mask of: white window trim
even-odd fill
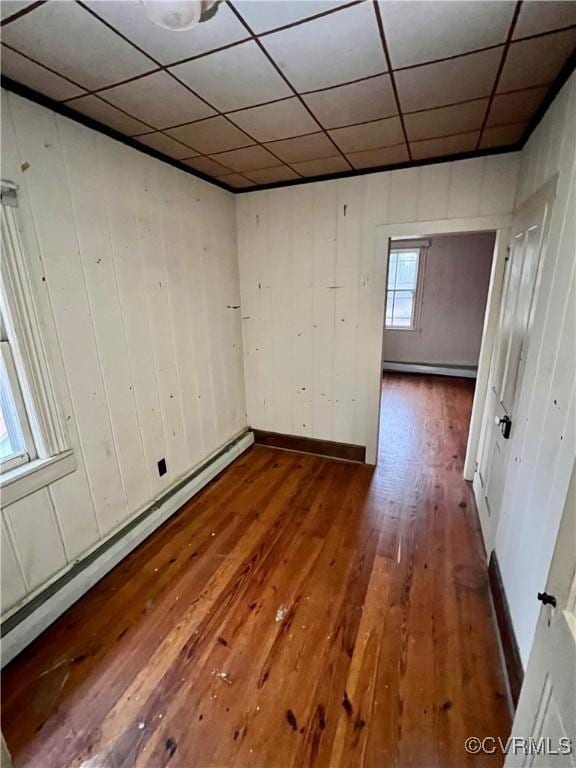
[[[2,508],[75,470],[76,464],[66,427],[58,403],[55,384],[41,332],[41,323],[36,310],[33,287],[16,217],[17,187],[13,183],[2,180],[1,213],[2,247],[0,293],[0,309],[5,324],[29,427],[33,437],[36,455],[32,460],[0,475],[1,504]]]
[[[386,275],[385,321],[384,329],[386,333],[393,332],[412,333],[421,331],[421,319],[424,276],[427,256],[430,240],[414,239],[409,239],[405,241],[399,240],[391,240],[387,256]],[[388,299],[388,273],[390,261],[390,253],[403,250],[419,250],[417,278],[414,294],[414,300],[412,318],[412,324],[409,326],[388,326],[386,323],[386,314]]]

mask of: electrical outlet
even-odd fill
[[[166,462],[165,458],[160,459],[157,464],[158,468],[159,475],[162,476],[166,474],[167,473],[167,469]]]

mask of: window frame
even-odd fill
[[[18,200],[16,185],[3,179],[1,183],[1,222],[2,254],[0,276],[0,315],[2,319],[1,338],[3,359],[8,361],[7,370],[25,444],[27,457],[9,467],[3,467],[0,473],[0,506],[3,508],[76,470],[76,462],[68,431],[58,400],[53,368],[55,361],[49,357],[42,331],[46,329],[48,318],[40,317],[36,298],[40,276],[34,274],[33,268],[35,261],[25,253],[17,216]]]
[[[386,269],[386,290],[384,314],[384,332],[412,332],[421,330],[421,314],[423,279],[429,241],[415,240],[390,241]],[[391,258],[392,254],[402,251],[418,251],[418,256],[416,278],[416,283],[414,289],[389,289],[388,282]],[[410,325],[387,325],[388,300],[389,293],[403,292],[413,291],[412,315]]]

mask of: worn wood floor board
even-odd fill
[[[2,672],[2,727],[17,768],[353,768],[458,768],[502,765],[499,755],[470,756],[463,749],[466,736],[507,736],[510,719],[490,602],[484,554],[471,489],[461,478],[473,388],[471,380],[389,373],[382,382],[380,460],[376,468],[254,446],[100,582]]]

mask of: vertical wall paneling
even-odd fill
[[[77,459],[78,471],[2,510],[2,523],[8,534],[3,544],[4,612],[10,612],[144,508],[246,426],[239,277],[237,261],[235,207],[233,196],[16,96],[2,92],[3,176],[19,184],[19,221],[35,287],[50,359],[62,361],[55,369],[58,393]],[[166,457],[169,472],[160,478],[156,462]]]
[[[112,434],[83,271],[77,232],[72,214],[64,161],[57,129],[57,119],[54,114],[21,99],[11,97],[12,113],[21,154],[27,166],[22,178],[26,180],[37,234],[43,258],[44,273],[50,294],[64,360],[74,360],[74,365],[66,367],[76,426],[78,430],[99,525],[101,532],[108,532],[124,517],[125,503]]]
[[[77,470],[54,484],[49,490],[49,496],[53,499],[63,536],[63,542],[69,561],[79,556],[100,538],[92,495],[87,478],[83,453],[79,450],[80,446],[67,374],[62,364],[63,352],[54,317],[53,306],[45,273],[42,250],[39,245],[33,207],[25,184],[21,184],[19,191],[19,211],[18,216],[23,245],[30,259],[31,267],[30,275],[39,311],[39,320],[43,330],[48,358],[51,362],[60,398],[60,403],[71,441],[77,453]],[[11,105],[7,92],[1,91],[2,107],[1,111],[3,148],[2,163],[3,177],[13,180],[20,178],[27,163],[16,142]],[[12,603],[4,601],[3,606],[9,607]],[[12,151],[5,151],[8,146]]]
[[[238,243],[242,305],[248,422],[259,429],[365,445],[371,440],[377,408],[377,384],[381,349],[387,246],[378,239],[377,229],[397,223],[395,234],[408,234],[411,225],[429,222],[432,232],[443,232],[438,228],[449,215],[452,222],[462,222],[461,232],[472,222],[484,223],[496,217],[502,220],[513,211],[518,154],[437,165],[316,183],[308,186],[276,189],[237,196]],[[259,298],[263,291],[271,300]]]
[[[311,258],[313,275],[313,374],[311,389],[313,436],[321,434],[327,439],[334,439],[334,397],[333,342],[335,325],[336,297],[339,290],[337,280],[336,267],[338,212],[338,182],[328,182],[322,191],[314,184],[314,205],[313,209],[314,223]],[[284,316],[283,323],[289,323],[289,316]]]

